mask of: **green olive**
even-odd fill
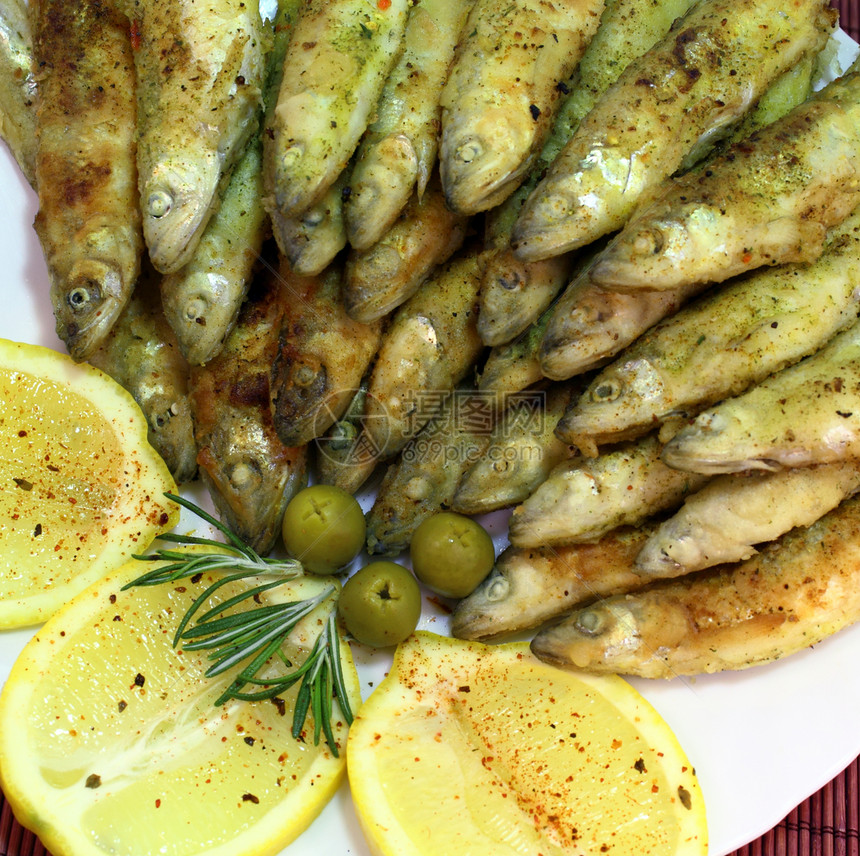
[[[290,555],[302,562],[306,570],[320,574],[334,573],[346,566],[358,555],[364,545],[366,530],[364,515],[356,499],[343,489],[329,485],[317,484],[299,491],[289,502],[284,514],[282,528],[284,546]]]
[[[421,594],[417,581],[407,568],[392,561],[380,560],[369,563],[349,578],[344,585],[338,601],[338,611],[349,633],[358,641],[374,647],[383,647],[396,645],[408,637],[416,628],[421,612]]]
[[[412,538],[410,552],[413,569],[418,579],[434,591],[444,596],[462,598],[470,594],[489,573],[494,564],[495,557],[492,539],[484,528],[473,519],[453,512],[441,512],[424,520],[417,528]]]

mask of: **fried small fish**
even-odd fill
[[[531,644],[533,652],[546,662],[597,672],[660,678],[742,669],[774,661],[814,645],[860,619],[860,499],[854,497],[810,526],[793,530],[745,562],[654,584],[645,591],[612,597],[577,610],[561,622],[538,633]]]
[[[684,419],[729,396],[736,395],[775,372],[822,348],[834,335],[855,323],[860,309],[860,209],[829,233],[824,254],[816,262],[759,269],[709,292],[656,325],[630,344],[613,363],[601,370],[559,424],[561,436],[588,434],[610,443],[652,430],[655,424],[680,417]]]
[[[346,313],[341,294],[342,271],[340,265],[334,264],[317,276],[304,277],[294,273],[285,258],[278,272],[287,307],[281,322],[277,355],[273,362],[271,388],[273,414],[278,434],[285,445],[303,445],[324,434],[345,412],[378,350],[382,333],[382,323],[365,324],[352,320]]]
[[[813,261],[824,251],[827,230],[841,223],[860,203],[860,173],[856,165],[860,152],[860,72],[853,72],[833,82],[778,121],[730,147],[725,154],[705,166],[669,181],[658,193],[656,200],[636,212],[591,270],[591,279],[601,286],[617,290],[668,290],[692,282],[719,282],[760,266]]]
[[[193,367],[190,376],[190,392],[193,410],[200,474],[222,519],[244,541],[259,553],[269,553],[280,534],[283,513],[289,500],[306,482],[307,446],[287,447],[277,436],[270,409],[270,369],[278,348],[278,335],[287,299],[276,277],[271,276],[255,283],[235,325],[219,355],[204,366]]]
[[[560,84],[568,81],[598,27],[604,0],[578,0],[560,5],[523,0],[475,0],[441,96],[442,126],[439,155],[443,186],[449,206],[462,213],[471,214],[491,208],[509,196],[529,170],[548,135],[562,95]]]
[[[135,153],[136,149],[135,74],[127,21],[112,5],[97,3],[73,4],[59,0],[39,0],[30,4],[38,94],[36,116],[37,149],[34,169],[40,204],[34,225],[42,246],[50,279],[50,294],[58,334],[75,360],[87,359],[104,339],[128,301],[138,277],[143,245],[136,181]]]
[[[856,460],[766,473],[759,472],[716,476],[700,490],[687,497],[683,505],[672,517],[660,524],[636,557],[635,570],[649,578],[673,577],[719,564],[746,560],[757,552],[756,546],[776,539],[792,528],[810,525],[860,488],[860,467]]]
[[[6,141],[22,172],[31,186],[35,186],[36,131],[35,126],[35,103],[37,87],[33,66],[33,42],[27,4],[24,0],[1,0],[0,5],[0,137]]]
[[[162,278],[160,287],[164,312],[176,335],[183,353],[190,365],[203,365],[217,355],[232,330],[250,286],[251,278],[259,260],[268,227],[268,218],[260,200],[262,190],[261,145],[259,138],[253,138],[231,176],[219,208],[208,222],[189,262],[179,270]]]
[[[481,258],[478,247],[468,246],[436,271],[411,298],[399,307],[386,329],[370,379],[365,411],[365,432],[382,458],[393,456],[435,416],[445,397],[474,367],[484,347],[476,330],[476,320]]]
[[[376,108],[376,117],[369,126],[357,150],[350,186],[351,192],[345,204],[345,216],[349,244],[357,250],[365,250],[384,237],[414,193],[421,200],[436,162],[441,111],[440,97],[457,42],[473,1],[423,0],[409,9],[402,54],[387,78]]]
[[[555,466],[572,457],[577,450],[555,436],[555,425],[569,402],[574,390],[571,385],[559,384],[546,389],[536,388],[507,396],[505,409],[496,417],[489,441],[480,458],[474,461],[461,476],[450,504],[453,510],[467,514],[479,514],[521,503],[546,479]]]
[[[366,0],[310,0],[303,4],[292,32],[283,67],[283,75],[276,107],[266,126],[264,153],[267,209],[284,217],[296,217],[318,202],[344,169],[368,125],[386,79],[401,52],[408,11],[408,0],[394,0],[382,5]]]
[[[414,294],[440,264],[444,264],[463,244],[467,231],[467,218],[452,211],[446,204],[436,176],[422,195],[414,194],[391,227],[376,243],[364,250],[351,249],[347,255],[343,287],[344,301],[351,318],[367,323],[380,319],[398,307]]]
[[[486,345],[494,346],[510,340],[538,318],[541,312],[567,283],[559,280],[570,263],[559,256],[546,260],[527,262],[518,259],[510,246],[511,234],[523,204],[599,97],[617,78],[630,62],[650,48],[668,32],[673,21],[688,10],[694,0],[664,0],[660,4],[647,0],[609,0],[606,4],[597,30],[587,47],[570,84],[559,84],[564,97],[542,149],[530,170],[510,196],[486,214],[487,230],[485,241],[489,254],[482,285],[479,331]]]
[[[536,260],[572,250],[622,226],[635,209],[667,177],[701,159],[721,137],[727,135],[776,78],[809,55],[818,54],[835,28],[836,15],[823,0],[802,0],[788,9],[778,0],[703,0],[692,8],[659,43],[629,65],[588,114],[523,207],[512,237],[512,245],[520,259]]]
[[[526,548],[508,547],[500,554],[490,575],[469,595],[456,604],[451,620],[451,633],[457,638],[486,642],[519,632],[536,629],[546,622],[563,615],[575,607],[613,595],[636,591],[648,582],[633,570],[633,561],[652,530],[644,526],[640,528],[624,527],[610,532],[595,542],[558,547]]]
[[[859,323],[834,337],[825,348],[772,375],[740,396],[726,400],[703,412],[672,437],[663,449],[662,459],[670,466],[678,469],[710,474],[758,469],[768,470],[842,461],[860,455],[860,327]]]
[[[654,324],[672,313],[701,290],[701,285],[686,286],[673,291],[655,292],[642,291],[632,294],[610,291],[592,284],[587,267],[567,287],[552,307],[538,351],[538,357],[542,373],[552,380],[564,380],[602,365],[616,355]]]
[[[372,506],[367,515],[367,552],[372,555],[395,556],[408,548],[413,534],[419,525],[433,514],[450,507],[461,474],[483,455],[491,439],[491,429],[495,413],[492,402],[477,394],[469,394],[468,390],[455,390],[449,394],[436,416],[402,449],[398,458],[387,469]]]
[[[152,263],[163,273],[174,273],[188,262],[219,200],[219,188],[229,175],[261,121],[262,99],[266,73],[265,55],[270,45],[256,4],[238,0],[211,0],[203,5],[189,0],[166,3],[156,0],[118,0],[126,10],[134,34],[138,111],[138,142],[137,159],[144,234]]]
[[[129,300],[109,332],[89,358],[89,362],[109,375],[131,394],[147,419],[149,442],[163,458],[178,485],[190,481],[197,473],[197,455],[188,390],[189,366],[183,356],[175,335],[163,314],[160,299],[157,274],[146,265]]]
[[[541,485],[522,503],[515,508],[509,521],[510,543],[518,547],[534,547],[576,543],[597,539],[620,525],[637,525],[653,515],[679,506],[686,495],[704,485],[708,477],[695,473],[686,473],[666,465],[660,458],[661,445],[653,435],[606,452],[594,459],[574,458],[556,466]]]

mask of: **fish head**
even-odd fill
[[[145,411],[149,414],[148,429],[151,444],[158,450],[178,484],[192,480],[197,473],[196,446],[193,441],[193,427],[190,403],[185,396],[178,397],[169,395],[165,392],[158,392],[150,397]]]
[[[226,333],[232,329],[239,306],[232,310],[234,315],[229,324],[207,323],[207,319],[222,319],[226,306],[232,306],[234,302],[229,300],[230,282],[224,275],[212,270],[197,270],[181,276],[181,287],[171,288],[166,278],[162,292],[162,304],[165,315],[178,340],[181,352],[190,365],[204,365],[218,354],[226,338]]]
[[[94,257],[75,260],[65,277],[53,276],[51,288],[57,333],[66,345],[74,360],[84,360],[95,350],[113,326],[126,304],[132,289],[132,283],[127,282],[129,275],[119,264]]]
[[[647,357],[641,357],[614,364],[600,373],[562,418],[558,429],[566,434],[611,436],[637,428],[651,425],[656,415],[662,414],[665,409],[666,386],[661,374]]]
[[[531,644],[532,652],[541,659],[549,662],[573,665],[579,668],[592,669],[614,665],[621,666],[627,657],[635,657],[642,643],[637,616],[623,597],[609,599],[579,609],[558,624],[550,626],[536,635]]]
[[[515,190],[532,160],[523,156],[530,150],[536,134],[535,121],[527,109],[524,113],[507,104],[472,112],[461,110],[451,111],[443,125],[439,159],[441,176],[447,202],[452,210],[469,215],[497,206]]]
[[[204,229],[217,204],[219,183],[221,179],[222,158],[216,153],[212,152],[205,156],[192,160],[174,156],[161,159],[142,175],[140,192],[143,217],[143,230],[151,261],[157,270],[163,273],[173,273],[183,267],[191,258]]]
[[[471,594],[457,602],[451,617],[451,630],[453,637],[461,639],[486,640],[494,637],[498,631],[496,619],[499,613],[505,611],[505,603],[510,596],[513,588],[511,580],[496,566],[488,576]]]

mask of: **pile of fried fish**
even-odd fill
[[[834,67],[837,14],[821,0],[570,0],[282,0],[272,19],[241,0],[1,0],[0,130],[40,200],[35,225],[47,265],[57,330],[73,357],[99,366],[128,389],[148,416],[151,440],[180,482],[202,478],[223,518],[258,550],[273,549],[286,503],[309,475],[354,493],[378,481],[368,520],[368,553],[397,556],[423,518],[445,507],[473,515],[508,508],[509,545],[482,586],[453,607],[452,633],[485,641],[528,631],[540,658],[581,668],[655,677],[745,668],[810,646],[860,617],[860,200],[860,71]]]

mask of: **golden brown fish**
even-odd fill
[[[608,672],[659,678],[741,669],[770,662],[810,647],[860,618],[860,499],[850,499],[808,528],[795,529],[745,562],[656,584],[643,592],[615,596],[576,611],[555,626],[544,629],[532,641],[532,651],[543,660],[594,672]]]
[[[524,206],[513,233],[512,244],[521,259],[534,260],[572,250],[622,226],[639,203],[664,179],[702,158],[721,136],[726,136],[777,77],[806,57],[820,52],[835,27],[836,14],[823,0],[801,0],[788,8],[779,0],[703,0],[692,8],[655,47],[629,65],[582,122]]]
[[[769,470],[846,460],[860,455],[860,326],[860,322],[833,338],[825,348],[769,377],[740,396],[726,400],[703,412],[674,435],[664,448],[662,458],[670,467],[708,474],[759,469]]]
[[[647,581],[633,570],[633,561],[651,531],[648,527],[636,528],[624,527],[610,532],[595,542],[555,547],[531,548],[508,547],[500,554],[492,571],[473,593],[458,602],[452,615],[451,632],[457,638],[484,641],[491,641],[511,634],[534,629],[582,604],[617,594],[631,592],[644,587]]]
[[[475,0],[441,97],[442,127],[439,156],[443,186],[450,207],[469,215],[498,205],[511,193],[529,170],[548,135],[562,95],[562,87],[573,72],[598,27],[604,0],[579,0],[558,4],[525,0]]]
[[[256,551],[263,553],[270,551],[280,533],[284,510],[288,501],[305,482],[307,450],[305,446],[286,447],[277,436],[270,409],[270,369],[278,349],[278,336],[287,298],[275,275],[255,283],[235,325],[220,354],[205,366],[192,368],[190,387],[201,476],[224,522]]]
[[[303,445],[324,434],[343,414],[350,403],[379,347],[382,330],[381,323],[365,324],[352,320],[346,313],[341,294],[342,271],[339,265],[333,265],[317,276],[303,277],[293,272],[285,259],[280,268],[280,280],[286,306],[281,325],[277,356],[273,363],[271,388],[273,413],[278,434],[286,445]]]
[[[349,244],[358,250],[366,250],[382,238],[392,226],[414,192],[418,199],[422,197],[436,163],[441,112],[440,96],[461,30],[473,1],[423,0],[409,8],[402,54],[387,78],[376,108],[376,118],[369,126],[357,150],[345,212]]]
[[[139,140],[137,156],[144,234],[152,263],[163,273],[172,273],[188,262],[217,203],[219,187],[230,173],[260,122],[269,41],[256,4],[237,0],[211,0],[202,4],[189,0],[118,0],[129,17],[135,45]]]
[[[678,507],[687,494],[700,488],[707,480],[707,476],[675,470],[660,460],[661,446],[655,437],[649,436],[631,444],[625,444],[592,459],[575,458],[557,465],[542,484],[521,504],[515,508],[509,521],[509,539],[515,547],[532,547],[576,543],[597,539],[618,526],[639,524],[653,515]]]
[[[111,5],[99,2],[73,4],[59,0],[39,0],[30,4],[38,85],[36,124],[38,138],[35,171],[40,206],[34,224],[42,246],[50,278],[51,297],[58,334],[76,360],[86,359],[106,336],[129,299],[138,276],[143,246],[135,164],[136,120],[134,96],[135,77],[127,20]]]
[[[479,249],[470,245],[434,273],[407,302],[400,306],[386,329],[370,379],[365,410],[365,431],[381,457],[390,457],[406,445],[438,411],[445,397],[474,367],[484,347],[476,330],[477,306],[481,259]]]
[[[308,0],[302,6],[287,49],[277,105],[266,127],[263,168],[266,177],[267,207],[285,217],[295,217],[319,201],[346,166],[370,120],[386,78],[402,50],[408,7],[408,0],[393,0],[381,5],[369,0]]]
[[[130,393],[142,410],[147,420],[149,442],[163,458],[176,482],[180,484],[193,480],[197,471],[197,452],[188,393],[188,367],[175,336],[162,311],[158,285],[158,275],[146,265],[128,303],[105,338],[89,358],[89,362],[109,375]]]
[[[601,370],[558,425],[562,436],[588,434],[606,443],[652,430],[656,423],[692,415],[722,399],[736,395],[780,369],[823,347],[834,335],[854,323],[860,309],[860,209],[829,233],[826,251],[816,262],[759,269],[715,289],[651,328],[626,348],[613,363]]]
[[[718,282],[760,266],[813,261],[823,252],[827,230],[839,224],[860,204],[860,171],[856,166],[860,153],[860,73],[856,72],[834,81],[785,117],[730,147],[725,154],[703,167],[669,181],[652,202],[640,210],[603,253],[590,274],[595,283],[616,290],[671,289],[693,282]]]
[[[362,251],[353,248],[347,255],[343,287],[345,305],[352,318],[367,323],[380,319],[411,297],[438,266],[448,260],[462,245],[467,232],[467,218],[452,211],[446,205],[438,179],[434,178],[421,196],[414,194],[389,230],[373,245]]]

